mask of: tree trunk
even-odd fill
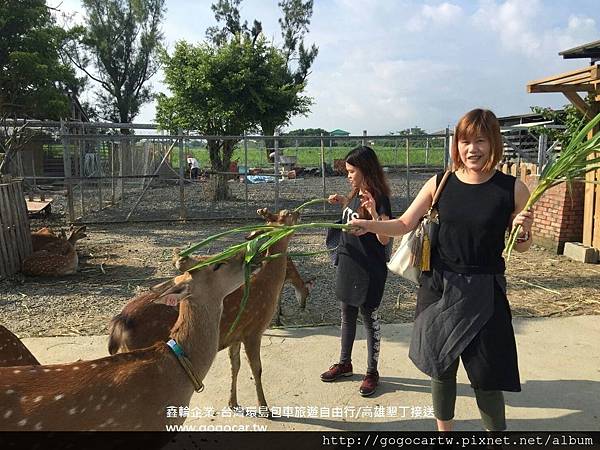
[[[217,172],[228,172],[233,152],[236,141],[228,141],[208,140],[208,146],[212,169]],[[230,193],[228,183],[228,175],[215,174],[211,176],[212,196],[212,201],[222,201],[230,199]]]
[[[270,156],[272,152],[274,152],[275,147],[275,143],[274,139],[266,139],[265,142],[267,160],[271,161]],[[274,136],[275,129],[275,125],[266,124],[262,124],[261,127],[264,136],[269,137]]]

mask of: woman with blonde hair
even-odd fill
[[[516,346],[509,304],[506,295],[505,262],[502,255],[506,231],[520,224],[523,230],[514,249],[523,253],[531,246],[532,213],[523,210],[529,195],[527,187],[519,180],[495,169],[503,156],[499,122],[490,110],[474,109],[463,116],[457,124],[451,151],[454,171],[449,176],[438,200],[439,222],[438,236],[431,255],[431,270],[423,273],[419,281],[416,311],[409,356],[418,368],[431,377],[433,406],[439,432],[452,430],[456,395],[456,373],[461,358],[475,394],[477,403],[486,429],[495,431],[506,430],[504,401],[502,391],[521,391]],[[436,187],[443,177],[442,172],[428,180],[406,212],[397,219],[384,222],[375,222],[358,219],[350,222],[362,231],[391,236],[402,235],[414,229],[431,205]]]

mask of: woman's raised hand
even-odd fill
[[[362,195],[361,196],[361,207],[364,207],[369,213],[372,217],[374,217],[378,216],[376,209],[376,203],[373,197],[368,191],[364,191]]]

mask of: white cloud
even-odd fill
[[[503,47],[509,50],[519,52],[528,56],[534,56],[541,46],[541,40],[535,29],[535,24],[541,13],[542,5],[540,0],[508,0],[500,4],[493,0],[484,0],[473,16],[474,23],[482,31],[488,30],[498,34]]]
[[[436,6],[428,5],[424,5],[419,12],[408,21],[407,26],[408,30],[414,32],[422,31],[431,23],[438,25],[445,25],[453,23],[457,21],[461,18],[463,11],[460,6],[450,3],[445,2]]]

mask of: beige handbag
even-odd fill
[[[426,271],[430,270],[431,243],[433,231],[433,226],[439,224],[437,205],[438,199],[451,171],[446,171],[440,183],[436,189],[431,206],[427,212],[419,221],[416,228],[403,236],[399,246],[387,264],[389,270],[417,284],[422,271]]]

